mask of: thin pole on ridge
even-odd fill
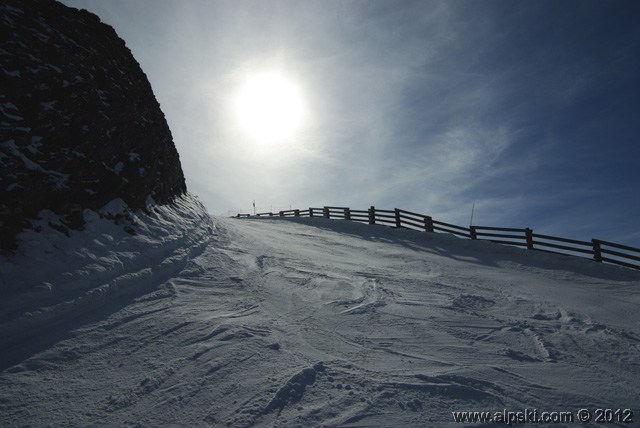
[[[473,221],[474,213],[475,203],[473,203],[472,206],[470,221],[469,226],[473,225]]]

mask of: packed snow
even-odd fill
[[[22,233],[20,254],[0,259],[2,296],[0,342],[0,425],[69,426],[457,426],[452,411],[514,412],[535,409],[541,413],[604,409],[630,409],[632,423],[617,422],[606,426],[637,425],[640,399],[640,272],[569,256],[547,254],[450,236],[321,218],[210,218],[195,197],[188,195],[169,206],[148,205],[147,213],[131,211],[119,200],[98,211],[85,211],[86,230],[61,233],[53,215],[43,211],[40,230]]]

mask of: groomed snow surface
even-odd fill
[[[452,411],[518,411],[559,412],[601,408],[634,410],[634,423],[609,425],[631,426],[640,420],[640,272],[567,256],[559,256],[435,234],[319,218],[211,219],[194,196],[187,195],[171,206],[149,206],[148,212],[113,217],[127,208],[117,200],[99,212],[85,211],[86,230],[64,236],[47,223],[56,224],[55,216],[43,212],[42,232],[24,232],[21,254],[0,260],[1,277],[0,338],[0,426],[77,426],[489,426],[455,423]]]

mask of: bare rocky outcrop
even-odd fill
[[[184,176],[170,130],[146,76],[123,41],[110,26],[103,23],[92,13],[67,7],[53,0],[3,0],[0,4],[0,152],[0,249],[15,248],[15,235],[45,208],[60,215],[64,228],[82,229],[82,209],[95,209],[116,198],[121,198],[133,209],[143,208],[149,195],[159,204],[168,203],[186,191]]]

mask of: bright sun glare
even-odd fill
[[[271,142],[291,137],[302,126],[303,114],[303,100],[299,89],[293,81],[280,72],[266,72],[248,77],[236,99],[236,112],[241,128],[255,139],[264,142]]]

